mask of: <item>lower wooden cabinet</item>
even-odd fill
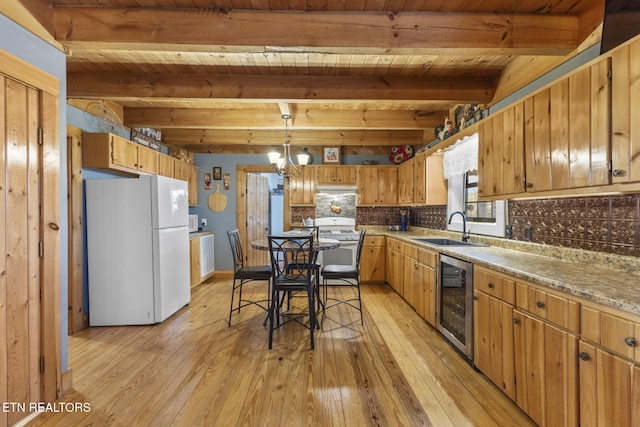
[[[579,348],[580,370],[580,414],[581,426],[636,426],[640,424],[640,368],[629,361],[610,352],[581,340]]]
[[[190,282],[191,286],[194,286],[213,276],[215,270],[214,265],[214,233],[203,233],[198,235],[190,237]]]
[[[360,278],[361,282],[385,282],[385,255],[386,249],[384,236],[365,236],[360,263]]]
[[[514,314],[514,344],[515,366],[516,402],[539,426],[579,426],[579,415],[578,366],[577,362],[578,348],[578,336],[515,309]]]

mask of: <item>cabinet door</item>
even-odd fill
[[[290,177],[289,184],[290,203],[293,205],[306,205],[311,206],[315,205],[315,202],[317,167],[307,166],[298,177]]]
[[[385,279],[385,247],[381,245],[375,246],[367,246],[365,245],[361,256],[360,267],[361,282],[383,282]]]
[[[398,198],[397,200],[399,204],[409,204],[413,202],[413,182],[414,160],[413,158],[401,164],[398,168],[397,184],[398,190]]]
[[[483,292],[474,291],[474,362],[477,368],[481,371],[509,397],[515,401],[516,393],[514,378],[515,374],[514,346],[513,335],[513,306]]]
[[[524,105],[519,103],[487,120],[480,126],[479,139],[479,194],[486,197],[524,192]]]
[[[436,328],[436,321],[435,317],[436,313],[436,277],[435,268],[431,266],[423,264],[419,264],[422,270],[422,276],[423,308],[423,318],[430,324]]]
[[[420,316],[424,318],[424,306],[423,277],[422,278],[423,271],[418,261],[417,260],[405,255],[404,258],[403,268],[404,272],[404,295],[405,299],[416,311]]]
[[[198,206],[198,168],[194,165],[187,164],[187,168],[188,174],[187,178],[188,186],[188,198],[190,206]]]
[[[580,355],[580,418],[581,426],[626,426],[637,425],[638,419],[631,420],[632,409],[636,414],[639,408],[631,406],[632,402],[637,403],[637,397],[632,399],[632,373],[635,381],[638,375],[637,368],[631,371],[631,365],[628,361],[585,342],[581,341],[579,345]]]
[[[175,176],[175,163],[176,159],[168,155],[160,154],[158,160],[158,174],[164,176],[172,178],[176,177]]]
[[[610,130],[610,88],[609,71],[611,67],[609,59],[605,59],[569,77],[569,145],[568,156],[569,188],[576,188],[609,184]]]
[[[190,238],[190,285],[193,286],[199,283],[201,278],[200,257],[200,237]]]
[[[342,185],[355,185],[357,181],[356,180],[356,166],[337,166],[335,172],[335,183]]]
[[[417,196],[414,189],[414,201],[429,205],[446,205],[448,199],[447,182],[444,178],[443,171],[443,152],[425,157],[424,162],[424,167],[420,169],[424,170],[424,187],[422,196]],[[420,179],[416,173],[417,163],[414,169],[415,182]],[[420,186],[419,182],[416,186]]]
[[[618,183],[640,182],[640,114],[636,104],[640,96],[640,40],[615,51],[612,55],[612,108],[611,112],[612,128],[612,183]]]
[[[138,150],[137,157],[138,158],[137,167],[138,170],[154,174],[158,174],[158,152],[149,148],[142,146],[138,146],[137,149]]]
[[[539,425],[558,426],[578,426],[578,373],[576,359],[578,352],[578,338],[574,335],[518,311],[514,309],[514,338],[515,356],[516,400],[519,406]]]
[[[410,191],[412,192],[412,202],[418,204],[423,204],[426,200],[426,193],[425,191],[427,182],[426,181],[426,155],[422,154],[423,155],[418,155],[412,159],[413,163],[411,185]]]
[[[137,148],[134,143],[114,135],[111,135],[111,151],[112,163],[119,166],[122,166],[133,169],[137,169]]]
[[[393,205],[397,204],[397,194],[398,172],[398,168],[394,166],[384,166],[379,168],[378,175],[378,196],[379,204],[386,205]]]
[[[524,100],[525,124],[525,148],[526,192],[547,191],[551,189],[551,119],[550,90],[546,89]]]

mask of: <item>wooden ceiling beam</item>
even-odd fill
[[[334,101],[344,100],[355,101],[383,100],[390,101],[422,102],[426,100],[436,101],[452,101],[458,103],[488,103],[493,98],[494,82],[490,78],[429,78],[350,76],[297,76],[259,75],[207,75],[128,73],[94,73],[72,72],[67,74],[67,92],[69,97],[127,101],[148,98],[165,100],[174,99],[244,99],[269,102]]]
[[[273,50],[282,50],[299,52],[389,54],[490,54],[559,55],[566,54],[577,47],[579,18],[575,15],[490,13],[380,12],[321,12],[200,9],[104,8],[54,6],[55,39],[72,49],[88,44],[93,48],[170,50],[181,51],[226,51],[254,49],[258,52]]]
[[[290,143],[292,147],[319,146],[386,146],[405,145],[420,146],[424,145],[424,132],[420,130],[402,131],[369,130],[365,131],[349,130],[323,130],[311,131],[289,130]],[[224,130],[162,129],[164,143],[168,145],[212,146],[223,145],[230,146],[234,145],[255,146],[281,146],[284,142],[284,132],[277,130]]]
[[[169,144],[196,153],[219,154],[256,154],[265,155],[264,164],[268,163],[266,155],[271,151],[282,151],[282,145],[213,145],[191,144]],[[390,146],[341,146],[342,154],[365,155],[387,155],[390,151]],[[322,162],[323,149],[320,145],[316,147],[305,147],[314,159],[312,164],[318,164]],[[293,155],[297,153],[299,148],[293,147]],[[417,149],[421,144],[412,145]]]
[[[226,129],[284,129],[284,122],[278,114],[269,109],[214,109],[192,108],[124,108],[124,125],[130,127],[177,128]],[[402,130],[414,130],[431,129],[444,121],[444,117],[449,115],[448,111],[428,112],[400,110],[349,110],[305,109],[290,109],[292,119],[289,124],[291,130],[315,129],[334,130],[377,129]]]

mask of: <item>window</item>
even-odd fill
[[[472,234],[479,234],[500,237],[504,237],[506,218],[506,203],[503,201],[478,201],[477,184],[478,179],[477,172],[473,171],[462,175],[450,177],[448,181],[448,190],[447,221],[453,212],[460,211],[464,212],[467,217],[467,230]],[[452,224],[447,224],[447,229],[451,231],[457,231],[462,232],[462,218],[457,214],[452,220]]]
[[[464,212],[469,222],[486,222],[488,223],[495,222],[496,212],[494,201],[478,201],[478,175],[477,171],[472,171],[465,174],[465,195]]]

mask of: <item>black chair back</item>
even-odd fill
[[[360,232],[356,256],[356,267],[359,272],[360,265],[360,261],[363,248],[364,244],[365,234],[366,236],[366,230],[362,229]]]
[[[315,238],[311,233],[310,235],[290,236],[268,236],[269,245],[272,268],[272,274],[274,281],[283,284],[289,282],[293,283],[308,282],[312,280],[314,272],[313,262],[317,256],[317,250],[313,243]]]
[[[234,265],[234,271],[238,271],[240,269],[244,266],[244,258],[242,244],[238,228],[231,231],[227,231],[228,237],[230,244],[233,257]]]

